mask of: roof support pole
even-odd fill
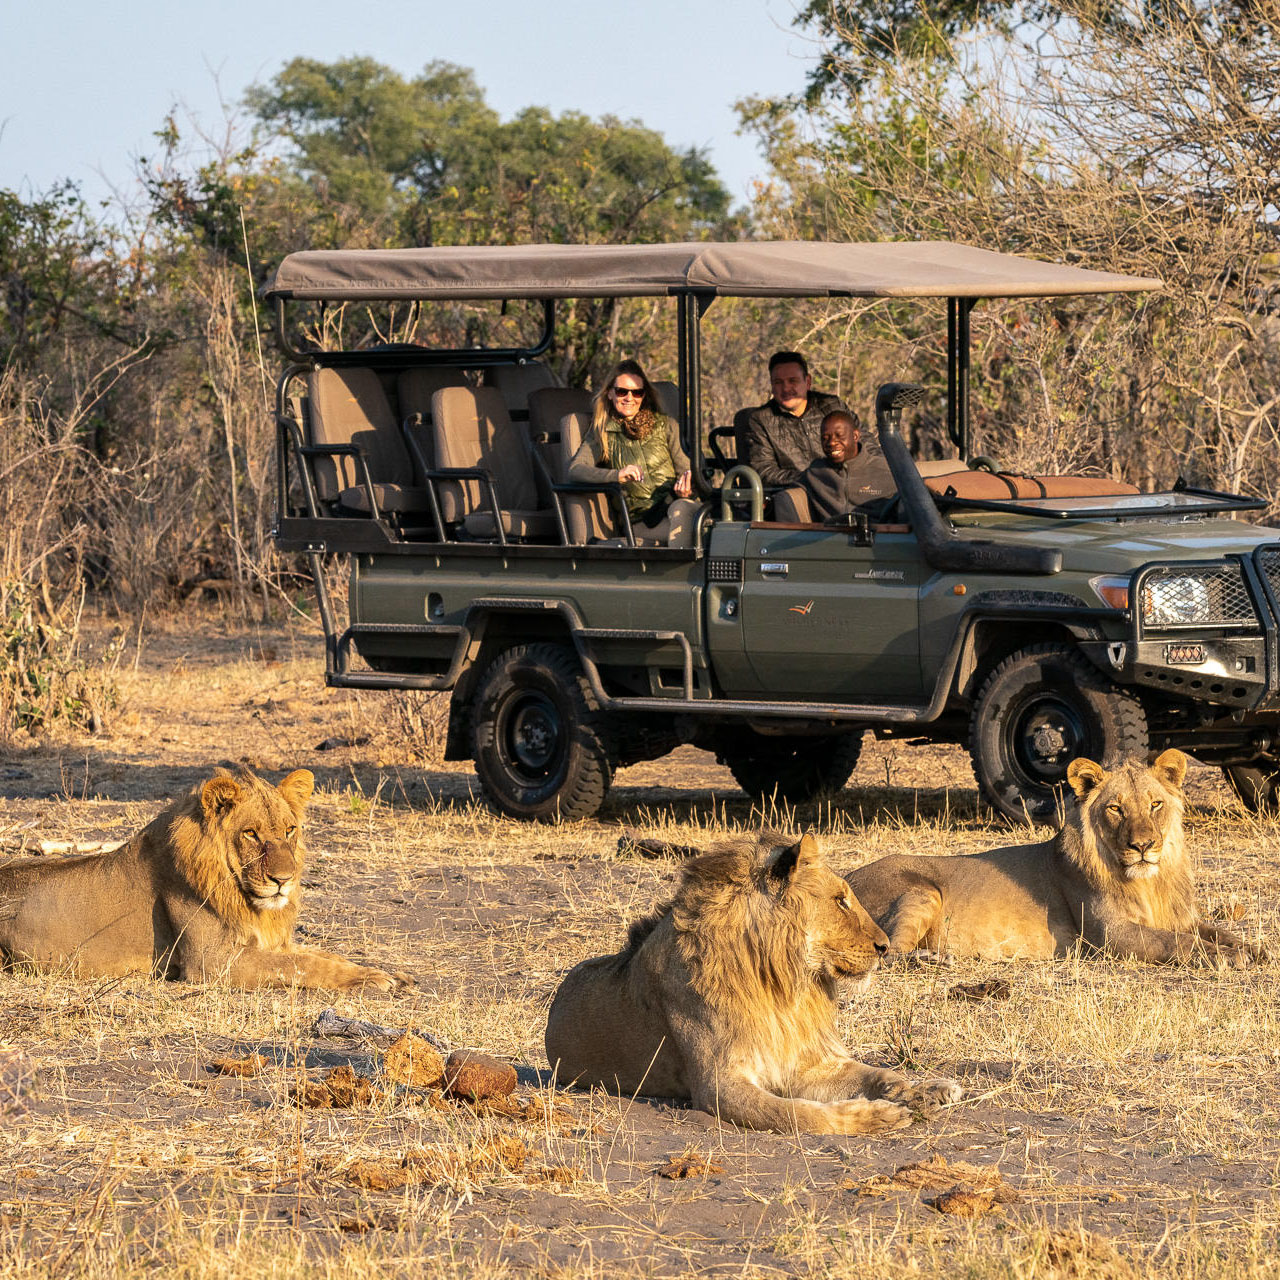
[[[700,326],[701,318],[716,296],[712,293],[699,291],[678,295],[678,317],[679,381],[682,442],[693,464],[693,482],[696,490],[704,497],[713,496],[713,491],[706,486],[700,464],[704,451],[701,393],[701,343]]]
[[[977,299],[948,297],[948,375],[947,424],[949,438],[959,451],[961,459],[967,461],[970,450],[970,343],[971,339],[970,313]]]

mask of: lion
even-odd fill
[[[1109,771],[1085,757],[1072,761],[1066,773],[1075,801],[1069,801],[1063,827],[1049,840],[962,856],[889,856],[846,874],[846,880],[888,937],[892,954],[921,950],[975,958],[1047,958],[1064,956],[1082,942],[1088,950],[1150,962],[1201,961],[1247,966],[1263,954],[1233,934],[1199,916],[1183,836],[1183,784],[1188,762],[1183,752],[1169,748],[1150,766],[1136,759]]]
[[[622,952],[581,962],[566,975],[551,1004],[545,1040],[548,1060],[562,1081],[620,1092],[687,1099],[720,1118],[749,1128],[835,1134],[868,1134],[897,1129],[912,1123],[913,1109],[926,1112],[961,1099],[960,1085],[943,1079],[914,1084],[894,1071],[865,1065],[852,1058],[836,1033],[836,982],[851,977],[862,991],[868,988],[888,942],[840,878],[824,865],[812,835],[792,844],[769,832],[757,840],[731,842],[689,861],[673,900],[633,926]]]
[[[299,768],[275,787],[246,770],[233,777],[222,770],[166,809],[124,845],[110,852],[55,859],[25,857],[0,865],[0,957],[5,962],[64,967],[77,974],[110,976],[138,972],[193,981],[225,980],[238,987],[298,986],[339,990],[367,987],[388,990],[406,984],[404,978],[312,948],[292,946],[292,937],[299,910],[304,853],[300,830],[304,808],[313,791],[313,774]]]

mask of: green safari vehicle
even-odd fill
[[[309,557],[325,634],[329,685],[448,691],[447,759],[473,759],[486,796],[504,814],[541,820],[584,818],[599,809],[617,769],[691,743],[712,751],[750,795],[798,802],[843,787],[855,768],[864,734],[966,744],[984,800],[1011,819],[1046,819],[1073,757],[1106,760],[1175,746],[1221,767],[1247,806],[1275,808],[1280,766],[1280,531],[1236,519],[1263,503],[1184,486],[1148,495],[1125,483],[1082,476],[1016,476],[969,452],[969,319],[979,299],[1150,290],[1161,282],[1038,262],[953,244],[744,242],[624,246],[552,245],[298,252],[284,259],[267,288],[288,362],[277,383],[278,547]],[[932,299],[948,325],[946,424],[957,458],[924,464],[911,458],[900,424],[925,390],[897,383],[875,392],[877,438],[899,490],[884,518],[778,522],[759,479],[702,420],[701,320],[718,298],[851,297]],[[654,298],[675,309],[675,381],[657,387],[679,425],[703,505],[689,546],[652,545],[630,525],[618,486],[571,484],[567,465],[587,423],[588,393],[560,385],[545,361],[565,299]],[[323,316],[310,332],[341,332],[330,308],[387,306],[411,315],[481,305],[522,307],[538,320],[527,342],[483,345],[474,330],[452,348],[389,341],[355,349],[298,340],[300,308]],[[324,586],[322,556],[350,557],[349,620],[340,625]]]

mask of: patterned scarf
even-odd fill
[[[616,413],[612,415],[615,419],[624,435],[633,440],[641,441],[645,440],[657,423],[658,417],[651,409],[641,407],[635,417],[629,420]]]

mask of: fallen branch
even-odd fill
[[[311,1035],[324,1038],[349,1038],[370,1042],[393,1042],[405,1035],[408,1029],[385,1026],[361,1019],[344,1017],[330,1007],[321,1011],[314,1020],[311,1027]],[[445,1042],[424,1031],[412,1029],[414,1035],[424,1039],[442,1053],[449,1053],[449,1048]]]

